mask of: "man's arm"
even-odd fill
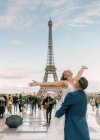
[[[69,108],[74,102],[74,98],[72,94],[73,93],[68,93],[63,103],[62,104],[61,108],[56,112],[55,117],[59,117],[58,118],[64,115]]]

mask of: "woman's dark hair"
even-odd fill
[[[68,79],[64,77],[64,72],[63,72],[60,80],[66,80]]]

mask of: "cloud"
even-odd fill
[[[87,92],[100,92],[100,80],[98,81],[89,81],[89,85],[87,90],[89,91]]]
[[[0,69],[0,79],[22,79],[28,76],[27,74],[29,73],[23,69],[13,68],[6,68],[4,69]]]
[[[74,27],[83,27],[87,25],[94,24],[98,24],[100,21],[99,17],[100,19],[100,2],[99,1],[97,2],[98,1],[88,4],[90,5],[84,6],[78,9],[79,11],[80,9],[80,12],[74,16],[74,17],[69,20],[69,26]]]
[[[40,19],[37,18],[42,17],[43,20],[42,21],[46,19],[47,20],[50,16],[54,19],[55,23],[55,28],[63,27],[67,27],[67,28],[71,27],[74,28],[78,27],[82,27],[93,24],[98,24],[100,21],[100,1],[91,1],[87,3],[87,4],[83,2],[80,4],[79,0],[75,1],[76,0],[14,0],[16,1],[9,0],[9,2],[5,5],[7,5],[2,15],[1,13],[0,20],[0,27],[14,28],[14,29],[23,30],[30,30],[34,28],[34,24]]]
[[[5,27],[8,26],[6,27],[13,26],[14,25],[16,18],[15,16],[11,16],[3,15],[5,16],[0,16],[0,27]]]
[[[42,81],[43,77],[41,75],[41,73],[44,73],[40,71],[42,70],[36,70],[33,68],[21,68],[13,67],[11,68],[1,68],[0,71],[0,94],[1,92],[3,93],[7,92],[8,93],[13,93],[25,91],[26,92],[31,92],[31,93],[39,88],[40,87],[35,87],[33,88],[29,87],[28,83],[32,81],[33,80],[35,80]],[[40,78],[42,77],[42,79]]]
[[[11,68],[1,68],[0,71],[0,79],[19,79],[29,78],[32,77],[30,78],[34,77],[32,78],[36,77],[35,78],[40,76],[41,74],[41,70],[36,70],[32,68],[27,68],[29,69],[25,68],[21,68],[13,67]]]
[[[51,13],[52,13],[51,16],[55,21],[55,28],[64,27],[68,28],[72,27],[70,28],[82,27],[94,24],[96,24],[100,23],[100,2],[98,1],[91,1],[91,2],[86,4],[82,3],[82,5],[79,5],[78,0],[77,2],[73,0],[65,2],[62,6],[58,6],[60,7],[58,8],[53,9]]]
[[[35,16],[34,11],[39,4],[40,0],[20,0],[22,1],[18,0],[12,1],[9,0],[7,7],[6,5],[7,9],[6,7],[4,14],[0,16],[0,27],[5,28],[5,27],[9,28],[8,27],[16,29],[23,29],[27,28],[26,29],[30,27],[32,24],[33,26]]]
[[[0,71],[0,79],[21,79],[27,77],[27,74],[25,72],[23,73],[20,71],[15,70],[13,71],[7,70],[9,71]]]
[[[100,17],[100,1],[95,3],[94,3],[91,5],[90,6],[87,10],[86,12],[88,16],[93,16],[91,17],[95,16]]]
[[[11,42],[16,45],[23,45],[25,43],[21,40],[15,39],[14,38]]]
[[[65,0],[43,0],[42,3],[44,6],[52,7],[56,7],[61,6],[67,1]],[[66,0],[68,1],[70,0]]]
[[[94,22],[94,21],[87,19],[89,18],[81,17],[77,17],[71,20],[70,21],[69,26],[74,27],[83,27],[89,24],[93,24]]]

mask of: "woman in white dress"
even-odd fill
[[[67,94],[67,93],[75,91],[75,84],[80,78],[83,73],[84,69],[88,69],[87,68],[86,66],[82,66],[82,67],[74,78],[73,77],[73,73],[69,70],[64,71],[62,75],[62,77],[60,81],[52,82],[45,82],[41,83],[34,81],[28,85],[33,86],[51,86],[62,87],[63,89],[63,90],[62,94],[61,99],[58,103],[56,107],[56,111],[57,110],[61,107],[61,105],[65,98]],[[51,124],[48,130],[47,134],[45,138],[45,140],[64,140],[64,130],[65,116],[60,117],[62,118],[57,118],[55,117],[51,123]]]

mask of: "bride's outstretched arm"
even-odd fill
[[[63,86],[67,87],[68,85],[67,81],[61,81],[49,82],[45,82],[41,83],[43,82],[38,82],[33,80],[33,82],[28,84],[30,85],[28,86],[50,86],[63,87]]]
[[[78,81],[82,75],[85,69],[89,69],[85,66],[82,66],[80,70],[79,70],[77,74],[74,78],[74,81]]]

